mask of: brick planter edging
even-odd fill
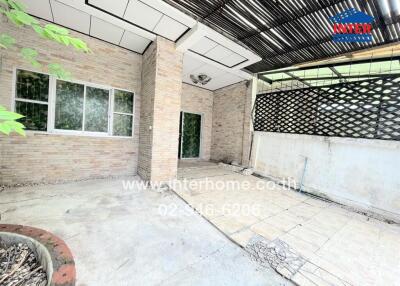
[[[0,232],[4,232],[13,233],[29,237],[41,243],[48,251],[51,257],[53,268],[53,272],[50,285],[55,286],[75,286],[76,275],[74,259],[70,250],[63,240],[47,231],[32,227],[19,225],[4,224],[0,224]]]

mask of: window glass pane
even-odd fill
[[[133,112],[133,106],[134,94],[130,92],[118,90],[115,90],[114,97],[114,112],[127,113],[132,114]]]
[[[90,87],[87,87],[86,90],[85,113],[85,131],[100,132],[108,132],[108,119],[109,97],[109,91],[107,90]]]
[[[30,102],[15,101],[15,108],[16,112],[21,114],[25,116],[25,117],[18,120],[20,122],[25,125],[26,129],[29,130],[43,131],[47,131],[47,123],[48,105],[46,104],[28,103]]]
[[[132,120],[133,116],[130,115],[114,114],[113,125],[113,135],[118,136],[132,136]]]
[[[82,130],[83,112],[84,86],[79,84],[62,81],[57,81],[56,94],[55,119],[55,129],[74,130]]]
[[[31,72],[27,71],[17,70],[16,95],[17,98],[21,98],[26,99],[40,101],[48,101],[49,85],[49,76],[47,75]]]

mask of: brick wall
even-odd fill
[[[0,140],[1,155],[0,184],[11,185],[34,182],[52,182],[120,175],[132,175],[136,173],[136,146],[129,140],[117,138],[107,139],[95,137],[73,136],[38,134],[32,134],[25,138],[14,136],[6,139],[2,136]]]
[[[155,89],[156,70],[157,45],[153,42],[144,54],[143,58],[142,75],[141,106],[140,115],[141,119],[139,131],[139,151],[138,158],[139,162],[138,167],[138,173],[144,180],[151,180],[151,169],[152,147],[153,138],[151,129],[153,126],[154,93]]]
[[[207,159],[236,161],[245,163],[246,147],[250,143],[249,130],[249,91],[244,82],[212,92],[182,83],[182,54],[176,51],[174,43],[159,37],[143,55],[143,72],[142,68],[142,56],[72,31],[72,34],[86,40],[94,54],[84,54],[40,38],[27,29],[17,28],[3,21],[0,26],[0,33],[8,33],[17,39],[19,47],[35,47],[39,52],[39,59],[44,65],[55,62],[61,64],[72,73],[75,79],[134,91],[136,97],[134,138],[129,139],[58,135],[29,132],[26,138],[15,136],[8,137],[0,135],[0,184],[16,184],[29,182],[52,181],[98,177],[113,175],[132,175],[138,172],[144,178],[150,180],[167,180],[176,176],[177,164],[179,121],[179,112],[183,110],[189,112],[203,113],[202,159]],[[22,60],[17,49],[3,51],[0,79],[0,104],[10,108],[12,100],[13,82],[13,73],[16,68],[33,70],[32,66]],[[142,158],[138,168],[138,157]],[[139,118],[141,122],[139,132]]]
[[[35,47],[39,52],[39,59],[44,65],[55,62],[63,65],[67,70],[71,71],[74,78],[78,80],[113,86],[134,91],[136,98],[134,138],[130,139],[104,138],[31,133],[25,138],[14,136],[9,138],[0,134],[0,184],[15,184],[27,182],[54,181],[61,179],[74,179],[112,175],[136,174],[138,146],[140,103],[141,77],[142,56],[92,38],[73,32],[72,34],[85,40],[94,54],[84,54],[40,38],[29,30],[24,28],[17,28],[5,22],[0,22],[0,33],[8,33],[17,39],[18,47]],[[0,73],[0,104],[9,108],[11,108],[13,73],[15,67],[32,70],[32,66],[21,59],[18,50],[12,49],[6,51],[2,50],[3,57]]]
[[[175,50],[175,43],[157,36],[157,39],[145,53],[143,63],[143,87],[142,92],[143,96],[141,118],[143,119],[140,126],[139,163],[138,173],[144,180],[159,181],[166,181],[176,177],[177,173],[178,142],[179,132],[179,116],[181,104],[182,86],[182,74],[183,54]]]
[[[237,161],[238,163],[247,164],[247,160],[243,160],[243,155],[249,154],[247,150],[250,144],[249,137],[250,130],[248,126],[251,107],[251,86],[247,86],[245,82],[242,82],[220,89],[214,92],[213,116],[211,159],[217,161]]]
[[[187,84],[183,84],[181,104],[181,110],[186,112],[197,113],[201,113],[203,118],[202,119],[202,128],[201,155],[201,159],[208,160],[210,159],[211,151],[212,124],[213,108],[213,92]]]

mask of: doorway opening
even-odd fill
[[[201,114],[196,113],[180,112],[180,119],[179,140],[178,155],[179,159],[196,159],[200,158],[201,152],[201,136],[202,118]]]

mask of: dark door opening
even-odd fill
[[[189,113],[185,112],[181,112],[180,119],[179,148],[178,146],[179,154],[179,159],[200,158],[201,134],[201,123],[202,119],[200,114]]]

